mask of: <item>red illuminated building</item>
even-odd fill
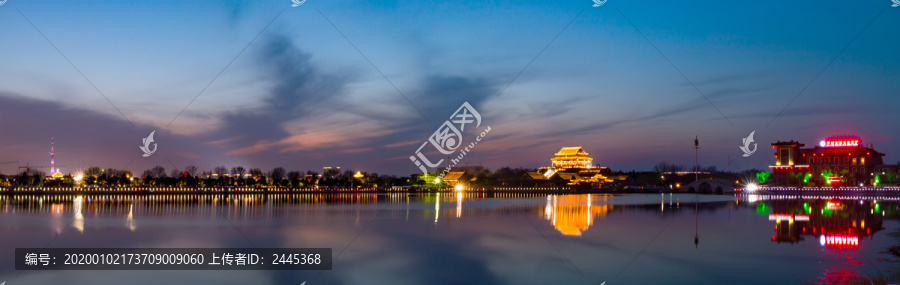
[[[775,154],[775,164],[770,166],[775,180],[775,184],[793,186],[829,186],[856,185],[861,184],[870,185],[876,168],[882,165],[884,154],[862,144],[859,137],[833,137],[822,141],[813,148],[803,148],[804,144],[794,141],[779,141],[772,144]]]
[[[774,231],[770,240],[779,243],[797,243],[810,236],[814,237],[823,247],[840,249],[851,249],[856,248],[860,245],[860,241],[883,229],[884,214],[878,200],[870,200],[860,203],[855,200],[796,200],[780,202],[769,202],[772,210],[769,215],[769,220],[775,222]]]

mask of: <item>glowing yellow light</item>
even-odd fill
[[[455,188],[456,191],[462,191],[464,189],[463,185],[459,184],[461,185],[456,185]]]

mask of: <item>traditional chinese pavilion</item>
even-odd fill
[[[547,181],[554,179],[560,179],[565,180],[567,185],[575,185],[584,184],[597,185],[613,181],[607,177],[610,172],[609,168],[596,166],[593,165],[593,158],[580,146],[576,147],[564,147],[551,158],[551,166],[538,168],[538,172],[529,172],[527,175],[536,182]]]

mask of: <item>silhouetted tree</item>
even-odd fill
[[[241,166],[235,166],[237,167],[232,167],[231,172],[233,177],[235,177],[236,184],[241,185],[245,185],[244,172],[245,174],[245,168]]]
[[[228,173],[226,167],[222,166],[218,166],[214,168],[213,173],[214,174],[215,174],[219,177],[223,177],[224,175]]]
[[[281,167],[276,167],[271,171],[269,176],[272,178],[272,185],[280,186],[284,177],[285,177],[285,169]]]
[[[196,177],[198,173],[198,169],[196,166],[192,165],[188,165],[184,170],[189,176]]]
[[[166,171],[164,167],[160,165],[157,165],[151,169],[152,177],[157,179],[166,177]]]
[[[240,166],[236,166],[231,169],[232,174],[235,175],[239,175],[237,176],[243,177],[244,173],[246,172],[244,167]]]
[[[254,180],[254,184],[258,186],[258,185],[261,180],[264,184],[265,182],[265,177],[263,174],[262,170],[258,168],[253,168],[249,170],[250,177]]]
[[[96,178],[97,177],[101,174],[102,170],[100,167],[96,166],[92,166],[85,170],[83,174],[85,176],[92,176]]]
[[[654,166],[654,171],[658,173],[675,172],[683,171],[684,167],[680,165],[673,164],[666,161],[661,161]]]
[[[298,188],[301,183],[302,173],[299,171],[289,171],[287,175],[289,186],[291,187]]]

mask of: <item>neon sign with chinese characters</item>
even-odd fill
[[[820,235],[820,244],[827,247],[850,248],[855,248],[859,246],[859,238],[855,236],[841,235]]]
[[[827,182],[830,184],[838,183],[842,182],[842,181],[841,177],[837,177],[831,176],[833,177],[827,177]]]
[[[859,144],[860,140],[858,139],[852,138],[854,139],[828,139],[824,141],[820,142],[820,146],[825,147],[855,147],[859,146]]]
[[[805,215],[799,214],[798,215],[792,214],[776,214],[774,213],[769,215],[769,220],[772,221],[780,222],[782,220],[791,221],[789,222],[800,221],[810,221],[810,219],[809,215]]]

